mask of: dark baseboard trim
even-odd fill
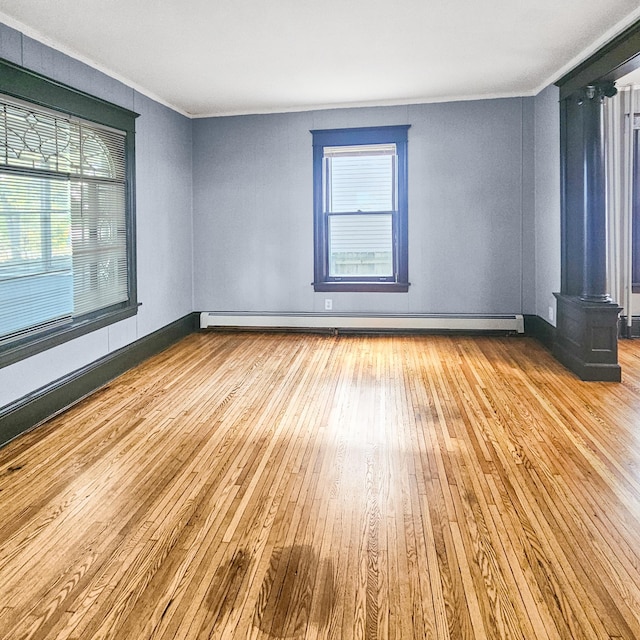
[[[632,316],[632,324],[630,328],[626,324],[627,320],[626,316],[621,316],[619,320],[618,329],[618,336],[621,338],[636,338],[640,337],[640,316]]]
[[[65,376],[0,409],[0,446],[68,408],[128,370],[160,352],[197,330],[200,314],[190,313],[182,318],[88,365]]]
[[[556,328],[541,317],[536,315],[524,315],[524,319],[525,335],[536,339],[548,349],[553,352],[556,339]]]

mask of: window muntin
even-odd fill
[[[406,158],[407,126],[314,131],[315,272],[314,286],[317,291],[337,290],[364,291],[407,290],[407,227]]]

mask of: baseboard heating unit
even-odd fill
[[[456,315],[428,314],[397,315],[389,314],[345,314],[295,313],[289,314],[271,313],[203,312],[200,315],[200,328],[285,329],[311,330],[376,331],[469,331],[473,332],[486,331],[524,333],[524,320],[522,315],[485,315],[463,314]]]

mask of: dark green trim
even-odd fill
[[[8,366],[26,358],[74,339],[93,331],[133,316],[137,314],[137,305],[133,307],[129,306],[82,321],[46,332],[29,336],[23,343],[9,344],[0,351],[0,368]]]
[[[560,79],[555,84],[560,87],[560,101],[576,91],[597,80],[616,80],[640,66],[638,55],[640,51],[640,20],[632,25],[575,68]]]
[[[618,328],[618,334],[619,338],[636,338],[640,337],[640,316],[632,316],[632,323],[631,327],[627,327],[627,317],[622,315],[619,319]]]
[[[89,315],[75,319],[71,324],[38,334],[28,335],[23,340],[0,345],[0,368],[4,367],[90,332],[135,315],[138,307],[137,292],[135,185],[135,120],[139,114],[55,81],[8,61],[0,59],[0,92],[33,104],[121,130],[125,132],[125,146],[127,178],[126,207],[127,245],[129,300],[110,309],[102,309]]]
[[[556,327],[547,322],[544,318],[536,315],[524,315],[524,320],[525,336],[533,338],[537,340],[544,346],[552,352],[555,343],[556,335]]]
[[[137,256],[136,213],[136,199],[135,195],[136,191],[135,148],[135,136],[134,132],[128,132],[125,141],[126,167],[127,174],[126,179],[126,220],[128,273],[129,301],[130,305],[137,308],[138,304],[137,289]]]
[[[45,107],[61,112],[132,133],[135,131],[135,119],[139,114],[101,99],[95,97],[29,70],[6,60],[0,59],[0,92]]]
[[[0,444],[4,444],[10,440],[68,408],[118,376],[194,332],[198,326],[199,314],[191,313],[151,334],[51,383],[16,401],[0,410]]]

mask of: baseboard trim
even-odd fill
[[[524,325],[525,335],[533,338],[537,340],[547,348],[548,350],[553,351],[556,339],[556,327],[552,325],[543,318],[536,315],[524,315]]]
[[[627,316],[621,316],[619,320],[618,329],[618,338],[636,338],[640,337],[640,316],[632,316],[632,323],[630,327],[627,324]]]
[[[19,435],[39,425],[65,410],[128,370],[160,352],[197,330],[200,314],[191,313],[162,328],[88,365],[65,376],[0,409],[0,447]]]

